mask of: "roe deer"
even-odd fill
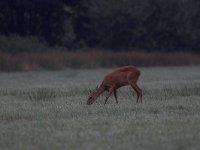
[[[136,83],[140,75],[140,72],[136,67],[132,66],[125,66],[120,68],[119,68],[111,72],[105,76],[101,84],[94,89],[93,91],[89,90],[89,92],[87,104],[89,105],[93,104],[96,99],[97,99],[99,95],[105,91],[108,91],[108,94],[105,100],[104,105],[105,105],[108,99],[113,92],[114,92],[115,99],[117,104],[118,104],[117,95],[117,89],[123,86],[130,85],[134,89],[137,94],[137,101],[136,101],[138,104],[138,100],[140,97],[140,103],[142,103],[142,91],[138,86]]]

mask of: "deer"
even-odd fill
[[[118,68],[107,74],[103,79],[103,80],[99,86],[98,86],[93,90],[89,90],[88,96],[87,105],[92,105],[99,96],[100,95],[105,91],[108,91],[108,93],[105,100],[104,104],[105,106],[107,102],[112,93],[114,92],[114,96],[117,104],[118,104],[117,95],[117,89],[119,89],[121,87],[128,85],[130,85],[136,93],[137,94],[137,98],[136,102],[137,104],[140,98],[140,103],[142,103],[142,91],[137,84],[138,79],[141,73],[140,72],[135,66],[124,66],[119,68]]]

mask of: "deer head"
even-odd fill
[[[98,85],[93,91],[89,89],[88,96],[87,104],[89,105],[93,104],[96,99],[97,99],[98,95],[97,92],[98,94]]]

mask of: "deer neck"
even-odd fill
[[[102,86],[100,86],[97,91],[96,96],[97,99],[101,93],[102,94],[105,90],[106,89],[102,87]]]

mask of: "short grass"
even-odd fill
[[[111,149],[116,150],[131,150],[135,149],[140,150],[154,150],[158,149],[173,150],[198,150],[200,145],[200,67],[165,67],[141,68],[142,74],[138,83],[143,90],[143,104],[136,106],[136,97],[134,91],[128,86],[118,90],[119,105],[116,104],[112,95],[105,107],[103,104],[105,93],[91,106],[86,106],[87,92],[88,87],[94,88],[111,69],[73,70],[56,71],[30,72],[0,73],[0,150],[76,150],[80,149],[93,150]]]

